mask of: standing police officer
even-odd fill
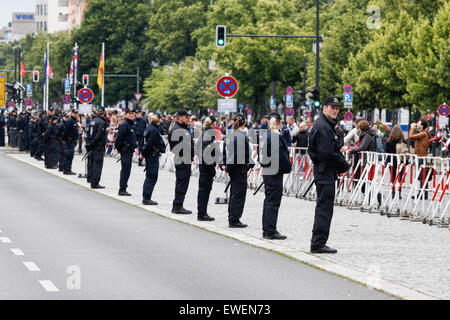
[[[37,148],[35,154],[35,159],[39,161],[43,161],[42,154],[44,150],[43,134],[46,132],[41,130],[43,129],[41,124],[44,120],[45,116],[45,111],[41,111],[43,112],[40,112],[36,121],[36,128]]]
[[[312,233],[311,248],[311,253],[337,253],[337,250],[326,246],[329,235],[330,227],[333,214],[333,209],[335,194],[335,186],[337,178],[337,173],[342,173],[347,171],[350,166],[346,161],[340,150],[342,146],[341,140],[335,130],[337,123],[337,116],[339,112],[339,101],[335,97],[330,97],[325,100],[322,112],[314,124],[311,131],[308,150],[309,155],[314,164],[314,178],[316,186],[317,198],[315,213],[315,219]]]
[[[28,126],[28,134],[30,142],[30,156],[34,158],[35,154],[38,144],[37,130],[36,119],[36,115],[34,112],[30,119]]]
[[[4,113],[4,109],[0,110],[0,147],[6,146],[5,145],[5,132],[4,128],[6,123]]]
[[[119,151],[121,158],[120,186],[118,194],[120,196],[131,196],[131,194],[127,192],[127,184],[130,176],[132,165],[132,160],[135,149],[137,147],[135,131],[134,130],[134,121],[135,117],[134,110],[128,109],[124,117],[126,119],[119,125],[118,132],[115,143],[115,148]]]
[[[58,160],[57,155],[57,142],[56,138],[57,134],[57,124],[58,120],[56,116],[49,117],[47,128],[44,135],[44,142],[46,146],[45,149],[45,167],[48,169],[57,169]]]
[[[185,209],[183,205],[185,197],[189,184],[191,172],[191,165],[194,155],[194,142],[189,130],[189,116],[186,110],[180,109],[177,113],[177,120],[170,129],[168,138],[171,149],[175,154],[175,171],[176,175],[175,198],[173,201],[172,213],[179,214],[190,214],[193,212]],[[183,153],[188,150],[188,155]]]
[[[237,114],[234,119],[233,129],[234,131],[230,134],[227,133],[226,144],[224,147],[223,157],[223,161],[230,178],[230,196],[228,208],[228,219],[230,228],[244,228],[248,226],[239,220],[242,216],[247,192],[247,173],[249,169],[254,167],[253,161],[250,157],[250,150],[249,141],[244,131],[246,127],[246,120],[242,114]]]
[[[64,113],[62,117],[59,117],[57,125],[57,131],[56,135],[57,145],[57,155],[59,171],[64,172],[65,147],[64,135],[65,123],[68,119],[68,115]]]
[[[269,129],[261,139],[262,149],[261,162],[263,179],[265,186],[265,196],[262,219],[263,229],[263,237],[272,240],[283,240],[288,237],[280,234],[277,230],[277,219],[283,191],[283,175],[291,172],[292,165],[289,156],[289,151],[285,140],[280,133],[282,125],[282,117],[277,113],[274,112],[269,115]],[[276,152],[274,155],[272,151]]]
[[[78,131],[78,112],[74,109],[72,109],[69,117],[65,123],[64,132],[63,138],[65,143],[64,158],[64,175],[74,175],[77,173],[72,172],[72,164],[74,157],[75,152],[75,148],[79,134]]]
[[[157,205],[158,203],[152,200],[151,200],[154,188],[158,178],[159,164],[159,158],[161,154],[165,152],[166,147],[163,139],[160,133],[160,114],[151,115],[151,122],[145,131],[145,143],[142,149],[142,154],[145,158],[146,170],[146,178],[143,187],[143,198],[142,205]]]
[[[200,221],[214,221],[215,219],[207,214],[207,208],[211,190],[212,190],[213,180],[216,173],[215,167],[216,167],[215,157],[216,157],[214,144],[218,143],[215,141],[216,129],[215,131],[216,124],[216,120],[214,116],[210,115],[204,120],[204,128],[199,139],[201,146],[198,146],[198,152],[201,153],[201,160],[199,166],[199,186],[197,200],[197,219]]]
[[[147,123],[143,117],[143,115],[140,109],[138,107],[136,110],[136,116],[134,121],[135,123],[135,132],[137,143],[137,147],[139,148],[139,152],[140,154],[138,162],[138,166],[144,166],[142,163],[143,159],[141,156],[141,150],[143,146],[144,142],[144,132],[147,126]]]
[[[104,107],[98,107],[97,112],[95,116],[90,123],[89,130],[90,130],[88,139],[86,142],[86,148],[88,152],[90,152],[88,159],[88,180],[91,184],[91,189],[104,189],[105,187],[99,184],[101,177],[102,170],[107,139],[107,134],[106,130],[108,125],[108,121],[105,115],[105,111]]]

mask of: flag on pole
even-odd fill
[[[25,67],[23,61],[21,61],[21,76],[24,77],[26,76]]]
[[[100,60],[98,74],[97,83],[100,89],[103,87],[104,68],[104,61],[103,52],[102,52]]]
[[[43,83],[43,87],[45,86],[47,79],[47,75],[49,79],[53,79],[54,77],[50,64],[48,54],[48,49],[45,54],[44,65],[44,72]]]
[[[74,58],[72,58],[72,60],[70,70],[69,77],[70,81],[70,85],[72,85],[73,81],[74,69]]]

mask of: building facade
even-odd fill
[[[29,34],[34,34],[36,31],[35,12],[15,12],[12,14],[11,31],[11,41],[18,41],[24,38]]]
[[[52,33],[59,31],[69,31],[81,24],[87,4],[87,0],[36,0],[36,31]]]

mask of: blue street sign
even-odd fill
[[[310,100],[306,100],[306,102],[305,102],[307,107],[311,108],[312,106],[312,102]]]
[[[33,88],[32,84],[26,84],[26,93],[27,97],[31,97],[32,96]]]
[[[243,104],[239,104],[239,109],[242,111],[244,109],[244,105]]]
[[[65,92],[66,94],[70,94],[71,90],[71,80],[70,78],[66,78],[65,81]]]
[[[352,93],[344,93],[344,103],[352,103]]]
[[[275,109],[276,107],[276,102],[275,97],[272,96],[270,100],[270,107],[271,109]]]

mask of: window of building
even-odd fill
[[[47,32],[47,22],[44,22],[44,31]]]

